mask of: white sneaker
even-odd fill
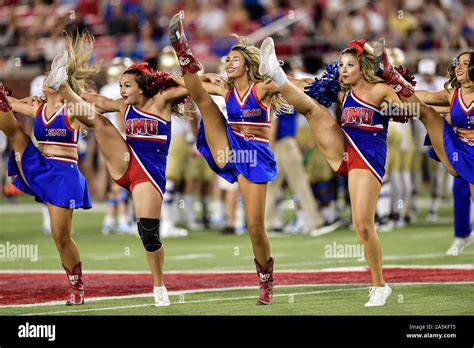
[[[323,225],[322,226],[317,228],[310,231],[310,236],[315,237],[330,233],[336,230],[342,225],[342,221],[339,219],[337,219],[330,223],[328,222]]]
[[[42,230],[43,234],[47,235],[51,235],[52,234],[51,227],[48,225],[43,225]]]
[[[438,220],[438,213],[432,210],[430,210],[426,216],[426,221],[431,222],[437,222]]]
[[[273,78],[275,73],[280,66],[280,63],[277,58],[274,48],[274,43],[272,37],[267,37],[263,42],[260,48],[260,60],[259,73],[263,76],[270,77],[268,78]]]
[[[153,292],[155,300],[155,306],[157,307],[164,306],[168,306],[170,305],[170,301],[168,295],[167,290],[165,286],[154,286]]]
[[[451,245],[447,251],[446,254],[450,256],[456,256],[460,254],[464,249],[464,248],[473,243],[474,243],[474,234],[471,234],[470,236],[463,238],[456,237]]]
[[[49,87],[57,91],[63,82],[67,80],[68,74],[67,68],[68,54],[67,50],[63,49],[56,55],[53,61],[51,66],[51,70],[49,74],[45,80],[45,84]]]
[[[130,228],[129,224],[125,223],[121,223],[120,225],[119,223],[116,229],[116,232],[119,234],[124,234],[131,235]]]
[[[385,305],[387,298],[391,295],[392,291],[392,290],[388,285],[386,283],[384,287],[371,287],[369,290],[369,300],[365,305],[365,307],[380,306],[381,306]]]
[[[376,228],[376,231],[379,232],[389,232],[393,231],[394,227],[394,223],[393,220],[388,220],[383,223],[379,224]]]
[[[187,235],[189,234],[188,230],[174,226],[170,225],[170,227],[168,228],[164,228],[161,230],[160,235],[164,238],[183,237],[189,236]]]
[[[107,235],[111,234],[115,229],[115,224],[113,223],[104,223],[102,226],[102,234]]]
[[[189,229],[193,231],[200,231],[204,229],[204,227],[202,223],[199,223],[195,221],[191,221],[193,222],[189,222],[188,225]]]

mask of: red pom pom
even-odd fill
[[[405,69],[401,66],[397,67],[395,67],[395,70],[400,73],[405,80],[413,86],[416,86],[417,83],[415,78],[413,74],[410,73],[408,69]]]
[[[0,86],[0,90],[7,96],[12,96],[13,94],[12,90],[8,87],[5,85],[1,84]]]
[[[409,121],[410,117],[411,116],[393,116],[392,120],[395,122],[402,123],[407,123]]]
[[[173,80],[172,76],[168,73],[160,70],[156,70],[151,72],[151,83],[152,85],[150,86],[153,90],[157,90],[160,94],[161,93],[169,89],[179,86],[177,82]]]

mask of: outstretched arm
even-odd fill
[[[174,87],[167,90],[162,93],[157,93],[153,98],[155,102],[159,102],[158,98],[160,98],[160,95],[164,97],[167,103],[171,103],[176,100],[181,99],[187,96],[188,96],[188,92],[186,88],[179,86],[178,87]]]
[[[227,92],[227,88],[224,80],[220,78],[212,78],[208,75],[200,76],[201,84],[208,94],[215,95],[225,96]],[[183,77],[173,77],[174,81],[178,83],[181,87],[185,87],[185,85]]]
[[[81,98],[85,100],[85,101],[94,105],[98,112],[120,112],[125,109],[125,105],[123,99],[118,99],[114,100],[97,94],[87,93],[82,93]]]
[[[18,99],[12,97],[8,97],[8,100],[12,106],[12,110],[13,112],[17,112],[23,115],[31,117],[35,117],[36,113],[37,110],[41,102],[38,97],[30,97],[18,100]]]
[[[86,101],[74,92],[67,82],[64,82],[59,89],[59,92],[62,98],[64,98],[68,103],[68,107],[74,120],[78,121],[89,127],[95,127],[97,124],[97,120],[101,116],[99,111],[96,107],[95,101],[96,99],[101,106],[107,106],[103,104],[106,102],[110,103],[111,100],[107,98],[95,95],[90,95],[93,96],[101,97],[99,98],[84,96],[91,101]],[[110,111],[117,111],[120,109],[113,109],[110,106]]]
[[[423,102],[428,105],[435,106],[449,106],[450,104],[450,94],[451,93],[444,89],[443,90],[434,92],[425,90],[416,90],[415,93],[418,98]]]

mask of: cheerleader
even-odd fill
[[[379,41],[375,52],[380,63],[375,65],[375,71],[391,86],[396,90],[404,102],[420,105],[420,119],[428,130],[429,141],[433,148],[428,154],[432,158],[441,162],[452,176],[459,176],[470,183],[471,197],[474,197],[474,72],[474,52],[464,52],[457,56],[448,68],[448,79],[444,85],[445,89],[437,92],[423,91],[414,91],[413,87],[395,70],[388,60],[383,46],[385,42]],[[450,105],[450,114],[444,119],[440,117],[438,112],[432,107],[442,107]]]
[[[267,183],[276,178],[276,163],[269,142],[272,113],[272,108],[290,108],[278,95],[274,85],[266,83],[259,72],[259,50],[255,47],[245,44],[240,37],[238,44],[232,47],[226,59],[225,69],[228,79],[224,84],[202,82],[197,73],[203,68],[193,55],[186,39],[182,23],[183,11],[173,17],[169,26],[170,40],[179,60],[183,75],[183,83],[202,114],[202,121],[198,130],[197,147],[213,171],[231,183],[238,182],[243,199],[247,226],[253,249],[255,266],[260,280],[260,292],[257,304],[268,305],[272,304],[273,288],[273,271],[274,261],[271,256],[270,243],[264,224]],[[219,108],[209,94],[225,96],[228,120],[224,118]]]
[[[376,71],[387,83],[395,88],[402,85],[400,96],[403,101],[420,105],[420,119],[427,130],[432,149],[427,153],[429,157],[441,162],[449,173],[466,181],[469,185],[471,200],[474,199],[474,52],[468,51],[459,54],[453,61],[448,68],[447,80],[444,85],[444,89],[437,92],[422,90],[416,92],[411,88],[407,88],[407,82],[392,66],[386,57],[383,41],[379,41],[376,51],[380,63],[375,66]],[[456,237],[452,247],[459,251],[474,241],[471,236]],[[444,120],[434,108],[450,106],[450,112]],[[448,249],[448,253],[454,253]]]
[[[373,285],[369,292],[370,300],[364,305],[367,307],[384,305],[392,290],[384,280],[382,270],[382,254],[380,241],[376,232],[374,219],[376,206],[384,176],[387,150],[387,131],[389,119],[382,108],[383,102],[400,104],[400,100],[392,89],[373,73],[373,56],[363,48],[367,46],[365,40],[351,41],[339,56],[338,71],[333,67],[330,76],[325,76],[323,83],[334,80],[332,95],[337,96],[331,100],[323,98],[318,99],[328,107],[334,100],[342,104],[341,126],[336,122],[327,109],[316,100],[313,100],[303,93],[299,88],[289,81],[280,66],[275,54],[273,40],[267,37],[260,48],[261,56],[260,74],[272,79],[285,99],[295,107],[297,111],[305,116],[321,151],[334,171],[343,176],[348,176],[348,181],[353,223],[359,240],[362,245],[371,272]],[[319,89],[321,80],[317,80],[314,86],[307,92],[315,98],[322,96],[313,92]]]
[[[82,278],[82,269],[78,247],[72,238],[71,231],[73,210],[78,208],[87,209],[92,208],[87,183],[78,168],[78,143],[81,125],[74,119],[74,115],[62,101],[61,95],[54,89],[55,70],[63,66],[63,79],[68,81],[75,93],[82,93],[87,78],[97,73],[101,67],[97,64],[91,65],[87,64],[92,54],[92,38],[86,34],[73,40],[67,36],[67,49],[57,56],[52,64],[52,68],[43,85],[43,92],[47,102],[34,103],[39,99],[31,99],[26,103],[7,96],[12,94],[5,86],[0,88],[0,130],[4,131],[14,148],[9,163],[9,176],[15,176],[13,183],[18,189],[35,197],[36,201],[46,204],[50,215],[52,236],[59,252],[61,261],[69,281],[69,295],[66,305],[79,305],[84,303],[84,288]],[[35,117],[33,129],[31,136],[26,135],[13,115],[12,111]]]
[[[153,277],[155,306],[169,306],[170,302],[163,279],[164,250],[160,237],[160,215],[166,184],[166,162],[171,139],[171,114],[179,103],[183,101],[187,94],[186,89],[178,86],[168,73],[161,71],[149,71],[147,63],[130,65],[122,75],[119,82],[121,98],[114,100],[98,95],[84,93],[80,96],[72,90],[68,83],[61,83],[61,77],[58,72],[59,90],[61,95],[81,112],[74,117],[80,122],[93,129],[100,149],[110,174],[115,182],[132,193],[138,231],[144,247],[147,261]],[[118,112],[125,117],[125,140],[117,129],[108,119],[97,111],[105,112]]]

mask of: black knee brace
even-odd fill
[[[159,229],[160,224],[160,220],[156,219],[140,218],[137,222],[139,234],[142,240],[145,250],[149,252],[153,252],[158,250],[161,248],[162,244],[160,240]]]

